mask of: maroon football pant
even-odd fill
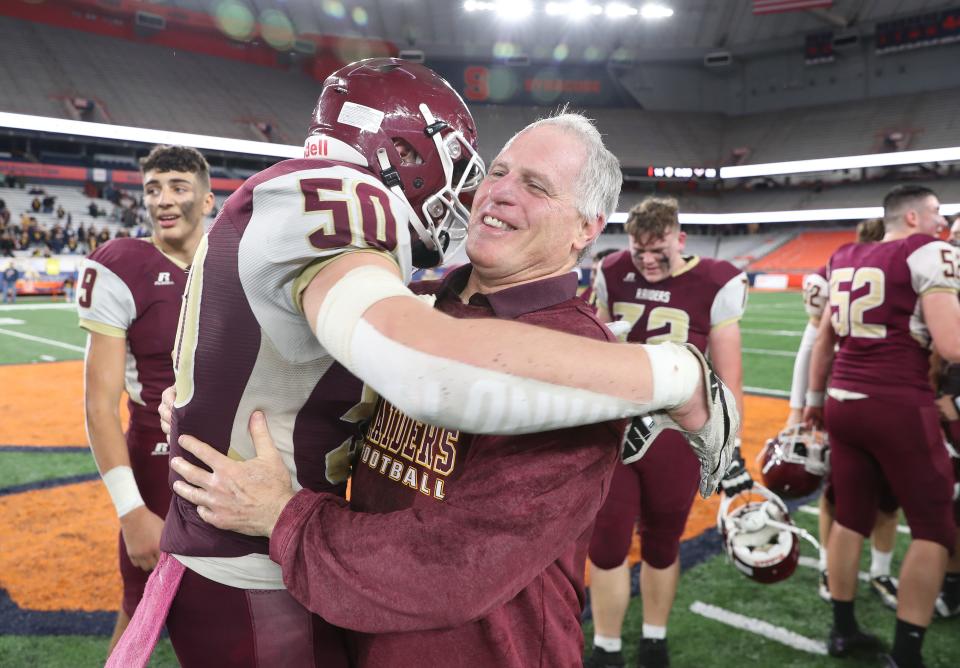
[[[171,492],[168,481],[169,469],[169,457],[164,446],[158,449],[158,444],[166,445],[166,437],[158,426],[154,429],[131,425],[126,435],[128,451],[135,480],[147,508],[161,518],[165,517],[170,506]],[[134,565],[130,560],[121,533],[118,537],[119,543],[119,565],[123,586],[122,609],[128,616],[132,616],[142,596],[149,573]]]
[[[656,439],[642,459],[629,465],[617,466],[608,495],[596,519],[589,550],[590,561],[599,568],[609,570],[622,564],[628,555],[635,523],[640,533],[642,560],[654,568],[661,569],[668,567],[677,559],[680,540],[699,485],[700,465],[684,436],[679,431],[667,430]]]
[[[835,521],[864,536],[869,536],[873,526],[885,480],[902,505],[913,538],[937,542],[953,552],[956,531],[952,509],[953,471],[943,440],[936,406],[914,406],[887,402],[872,398],[843,402],[830,398],[825,405],[825,423],[830,437],[832,473],[836,498]]]
[[[217,583],[187,569],[168,614],[166,624],[174,649],[183,668],[330,668],[347,668],[348,663],[343,630],[329,624],[303,607],[285,590],[244,590]]]

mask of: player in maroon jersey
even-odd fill
[[[834,621],[827,646],[832,655],[841,656],[860,651],[877,651],[880,641],[858,628],[853,609],[861,544],[873,525],[880,490],[885,480],[901,503],[913,538],[901,568],[895,639],[890,661],[899,666],[922,666],[921,647],[956,534],[953,518],[953,473],[940,429],[929,377],[928,350],[932,343],[947,361],[960,361],[960,305],[958,299],[960,259],[955,248],[933,237],[944,224],[936,194],[923,186],[898,186],[884,200],[885,237],[881,243],[844,245],[829,260],[830,308],[823,314],[811,361],[810,393],[829,396],[824,410],[809,401],[804,416],[813,424],[825,420],[831,443],[831,459],[836,495],[836,519],[830,533],[828,561]],[[825,383],[832,359],[832,372],[828,390]],[[834,344],[840,344],[834,360]]]
[[[174,379],[171,357],[187,270],[204,233],[203,220],[211,211],[215,200],[210,188],[208,165],[202,155],[191,147],[157,146],[141,162],[145,203],[153,225],[152,237],[144,239],[116,239],[100,246],[83,263],[76,295],[81,327],[89,332],[85,363],[85,415],[90,446],[120,519],[119,561],[123,584],[123,597],[110,646],[111,650],[127,625],[141,597],[147,577],[159,557],[160,534],[170,499],[168,483],[168,447],[156,413],[161,393]],[[118,412],[122,392],[126,391],[131,418],[125,436]]]
[[[809,320],[804,330],[795,361],[790,394],[790,414],[785,427],[789,428],[802,423],[802,412],[806,402],[810,357],[821,317],[829,299],[829,286],[825,266],[803,278],[803,301]],[[891,565],[897,530],[899,503],[885,484],[880,497],[879,510],[871,537],[870,585],[886,607],[895,610],[897,606],[897,580],[891,576]],[[830,602],[827,566],[827,547],[830,529],[834,519],[834,492],[832,480],[828,472],[825,486],[818,502],[818,532],[820,540],[818,596],[826,602]],[[863,220],[856,228],[858,243],[880,242],[885,234],[883,218]]]
[[[594,283],[598,315],[602,320],[626,322],[630,328],[626,340],[653,344],[661,341],[690,342],[710,356],[721,379],[734,391],[742,407],[741,382],[742,373],[739,323],[747,297],[747,277],[729,262],[683,254],[685,234],[680,228],[676,200],[649,198],[632,208],[626,224],[631,246],[604,259]],[[698,463],[689,450],[682,447],[683,436],[674,430],[662,434],[640,461],[617,468],[611,490],[599,514],[590,547],[591,568],[591,605],[595,626],[594,649],[587,665],[600,667],[622,665],[621,630],[630,596],[630,575],[626,561],[635,524],[639,526],[643,564],[639,575],[643,605],[643,635],[640,647],[640,663],[645,666],[668,665],[666,627],[679,579],[679,543],[698,485]],[[749,476],[741,480],[749,487]]]

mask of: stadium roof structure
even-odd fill
[[[868,34],[878,22],[957,7],[957,0],[797,0],[791,3],[762,0],[570,0],[563,2],[541,0],[326,0],[169,0],[160,3],[209,13],[226,6],[245,6],[252,14],[289,22],[297,33],[339,34],[390,40],[400,49],[419,49],[432,58],[489,57],[496,46],[512,45],[518,54],[541,60],[551,59],[558,44],[565,44],[566,62],[605,61],[613,57],[638,60],[669,60],[702,59],[707,51],[726,50],[742,56],[803,46],[805,36],[819,30],[844,29]],[[645,18],[645,5],[657,5],[674,11],[668,19]],[[757,13],[764,4],[772,5],[773,13]],[[282,12],[283,20],[268,12]],[[467,11],[483,8],[491,11]]]

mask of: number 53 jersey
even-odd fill
[[[928,377],[928,361],[931,338],[925,323],[920,297],[930,292],[944,291],[956,294],[960,288],[957,251],[951,245],[927,235],[917,234],[895,241],[844,245],[835,252],[828,263],[829,305],[832,326],[839,340],[839,349],[833,365],[830,387],[913,405],[932,403],[933,393]]]
[[[356,166],[325,160],[287,160],[252,177],[228,199],[197,253],[185,293],[175,357],[177,398],[170,453],[198,462],[175,444],[178,434],[191,434],[231,457],[242,461],[256,455],[247,427],[250,412],[263,409],[275,442],[291,474],[294,487],[343,494],[344,487],[326,480],[326,454],[352,434],[352,426],[340,418],[359,401],[361,385],[317,342],[300,307],[300,295],[325,262],[347,252],[378,252],[394,258],[406,283],[411,273],[410,242],[406,209],[369,171]],[[175,496],[160,545],[194,570],[221,583],[244,588],[282,588],[279,568],[267,558],[268,541],[216,529],[200,520],[193,505]],[[171,471],[171,483],[180,477]]]
[[[740,320],[745,309],[747,293],[747,280],[745,275],[729,262],[694,256],[686,258],[684,266],[665,279],[655,282],[647,282],[634,265],[629,250],[623,250],[605,257],[598,273],[595,290],[597,303],[605,306],[613,319],[625,321],[632,326],[626,339],[631,342],[656,344],[669,341],[679,343],[689,342],[706,354],[710,329]]]

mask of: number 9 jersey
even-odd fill
[[[747,277],[729,262],[696,256],[686,257],[683,267],[666,278],[656,282],[647,282],[634,265],[628,249],[608,255],[599,269],[595,286],[597,304],[605,306],[613,319],[625,321],[632,326],[626,339],[631,342],[654,344],[669,341],[679,343],[689,342],[705,354],[711,329],[739,321],[744,312],[747,298]]]
[[[912,405],[932,403],[934,396],[928,377],[928,362],[931,337],[924,320],[920,297],[930,292],[944,291],[956,294],[960,289],[957,249],[947,243],[923,234],[915,234],[903,239],[879,243],[848,244],[839,248],[829,260],[827,271],[829,283],[829,305],[832,326],[839,340],[839,349],[833,365],[830,387]]]

